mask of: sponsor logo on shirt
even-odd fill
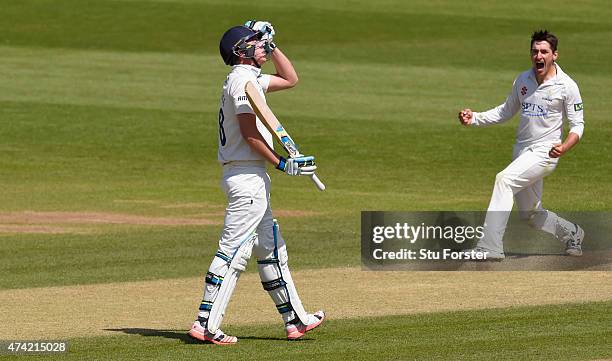
[[[547,110],[544,106],[532,103],[524,102],[522,104],[521,102],[522,109],[522,113],[527,116],[534,117],[540,117],[549,115]]]
[[[248,101],[248,99],[246,95],[240,95],[242,96],[238,96],[236,100],[238,102],[244,101]]]
[[[574,111],[583,111],[583,103],[576,103],[578,104],[574,104]]]
[[[521,93],[524,97],[525,96],[528,90],[529,89],[525,86],[524,85],[521,89]]]

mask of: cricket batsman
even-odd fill
[[[270,178],[266,171],[266,162],[272,163],[277,169],[290,176],[312,175],[316,168],[311,157],[282,158],[273,150],[272,135],[257,118],[245,94],[245,85],[249,81],[256,85],[263,98],[266,93],[292,88],[299,80],[292,63],[272,41],[276,31],[269,22],[252,20],[241,26],[235,26],[226,31],[220,40],[220,52],[223,62],[232,67],[223,85],[218,118],[218,160],[223,168],[221,186],[227,197],[228,203],[217,251],[205,277],[204,294],[197,317],[189,333],[195,339],[220,345],[237,344],[237,337],[225,334],[220,328],[225,310],[241,273],[245,270],[253,249],[256,255],[259,274],[263,288],[268,292],[283,320],[288,339],[296,339],[323,323],[325,316],[323,310],[311,314],[306,312],[299,297],[289,269],[286,246],[277,222],[273,217],[270,202]],[[261,65],[272,59],[276,72],[272,75],[261,74]]]
[[[531,58],[532,68],[520,74],[515,80],[511,91],[504,103],[485,112],[474,112],[470,109],[462,109],[458,115],[459,121],[466,126],[478,127],[502,123],[512,118],[516,113],[520,111],[520,121],[516,134],[516,141],[513,152],[513,160],[507,167],[497,174],[484,225],[484,235],[473,250],[467,251],[487,252],[487,258],[500,260],[505,258],[502,241],[509,215],[515,199],[521,219],[528,221],[531,226],[553,235],[564,244],[566,254],[573,256],[581,256],[584,231],[580,226],[562,218],[542,206],[543,178],[553,172],[560,158],[577,144],[582,136],[584,127],[583,114],[583,104],[577,84],[566,74],[556,62],[558,55],[557,49],[558,37],[544,30],[534,32],[531,38]],[[564,118],[569,122],[569,132],[566,138],[562,141]]]

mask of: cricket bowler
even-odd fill
[[[218,118],[218,160],[223,168],[221,186],[227,197],[228,203],[217,251],[205,277],[204,294],[197,317],[189,333],[195,339],[220,345],[237,344],[237,337],[225,334],[220,328],[225,310],[241,273],[245,270],[253,249],[257,260],[258,270],[264,290],[268,292],[283,320],[288,339],[296,339],[323,323],[325,316],[323,310],[311,314],[306,312],[299,297],[289,269],[286,246],[277,222],[273,217],[270,202],[270,178],[266,171],[266,162],[272,163],[277,169],[291,176],[312,175],[316,168],[313,157],[297,157],[285,159],[273,150],[273,137],[256,116],[245,94],[245,84],[250,81],[256,86],[261,96],[265,98],[265,93],[287,89],[296,85],[298,77],[292,64],[273,41],[275,30],[269,22],[252,20],[241,26],[235,26],[226,31],[220,40],[220,53],[225,64],[232,67],[224,83]],[[262,74],[261,67],[268,59],[272,60],[276,73],[272,75]]]
[[[532,68],[520,74],[515,80],[511,91],[504,103],[485,112],[474,112],[470,109],[464,109],[457,114],[462,125],[475,127],[499,124],[512,118],[516,113],[520,111],[520,121],[516,134],[516,141],[513,151],[513,161],[503,170],[497,174],[492,195],[485,220],[484,233],[473,250],[480,252],[487,252],[487,259],[501,260],[505,258],[502,241],[509,215],[515,199],[520,218],[528,222],[534,228],[552,234],[564,244],[566,254],[572,256],[581,256],[584,231],[580,226],[562,218],[542,206],[543,178],[553,172],[560,158],[577,144],[582,136],[584,128],[583,111],[583,104],[577,84],[566,74],[556,62],[558,55],[557,49],[558,41],[557,37],[545,30],[533,32],[531,40],[531,56]],[[566,138],[562,141],[564,118],[569,124],[569,132]]]

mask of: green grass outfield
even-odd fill
[[[496,360],[575,360],[602,359],[610,356],[609,345],[605,340],[611,336],[610,326],[612,302],[581,305],[530,307],[491,310],[370,318],[355,320],[332,320],[315,333],[299,341],[287,342],[279,327],[255,326],[231,329],[241,338],[238,345],[223,348],[194,342],[183,330],[153,329],[117,329],[118,336],[72,339],[68,353],[60,355],[66,360],[146,360],[191,359],[222,360],[284,359],[299,360],[358,360],[490,360],[493,354]],[[35,357],[28,355],[9,359],[30,359]],[[57,354],[47,358],[52,359],[61,357]]]
[[[221,84],[228,70],[218,56],[218,40],[225,29],[251,18],[272,20],[277,32],[276,41],[293,62],[301,79],[296,89],[268,96],[269,104],[304,151],[317,157],[319,175],[329,189],[320,194],[308,180],[289,178],[271,169],[273,209],[295,215],[280,218],[294,270],[359,265],[359,212],[363,210],[481,210],[487,207],[495,175],[509,162],[517,119],[489,129],[463,129],[455,118],[462,107],[484,110],[503,102],[516,75],[529,67],[529,36],[534,29],[548,28],[559,36],[559,64],[578,82],[585,105],[586,134],[580,144],[566,156],[545,183],[544,205],[553,210],[592,211],[612,209],[609,107],[612,69],[609,65],[612,10],[606,1],[500,2],[408,1],[311,1],[307,2],[174,0],[3,0],[0,12],[0,166],[0,290],[202,276],[214,252],[220,225],[165,226],[107,222],[70,224],[49,222],[34,226],[55,227],[63,232],[1,231],[22,224],[1,217],[26,212],[120,214],[154,219],[207,217],[221,223],[225,198],[218,185],[221,171],[216,162],[218,104]],[[518,359],[528,319],[521,318],[522,309],[502,311],[515,333],[489,326],[498,319],[494,311],[362,320],[335,320],[306,342],[286,345],[272,326],[246,327],[233,330],[248,336],[239,348],[214,354],[222,358],[269,358],[269,349],[284,353],[290,358],[308,357],[308,348],[320,350],[321,358],[355,358],[480,359]],[[532,308],[524,314],[538,316],[545,327],[526,330],[546,352],[533,358],[562,360],[612,357],[603,346],[610,329],[596,314],[609,313],[610,303]],[[187,359],[204,350],[172,337],[124,335],[75,339],[72,357],[117,358]],[[464,316],[476,322],[473,336],[487,338],[482,344],[459,337]],[[434,346],[426,335],[439,341],[449,332],[459,347],[447,352]],[[373,338],[382,337],[387,326],[396,331],[386,354]],[[581,348],[568,336],[596,328],[586,342],[593,348]]]

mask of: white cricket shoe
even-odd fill
[[[474,261],[500,261],[506,258],[503,252],[494,251],[480,246],[475,247],[470,249],[463,250],[461,253],[465,255],[467,260]],[[474,257],[475,254],[478,257]]]
[[[574,224],[575,230],[568,233],[567,237],[564,241],[566,246],[565,253],[571,256],[582,256],[582,247],[581,249],[582,244],[585,234],[584,230],[576,224]]]
[[[312,314],[308,314],[309,319],[307,324],[305,324],[296,317],[295,322],[290,322],[286,324],[287,339],[294,340],[300,338],[307,332],[312,330],[322,324],[325,318],[325,312],[320,310]]]

